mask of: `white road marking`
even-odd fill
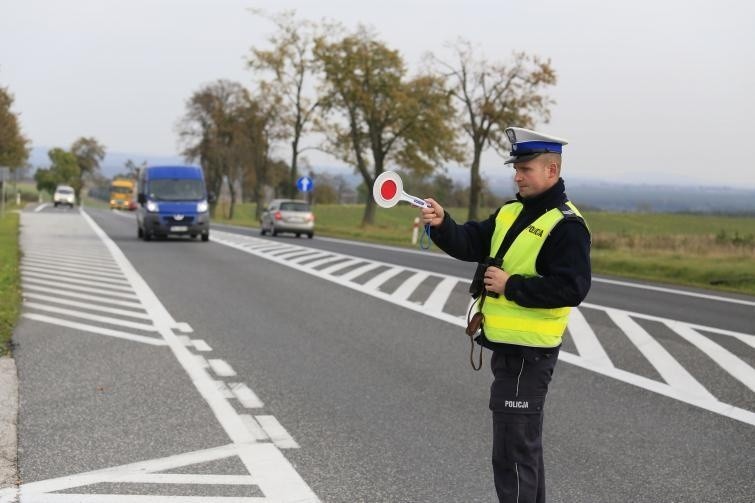
[[[208,362],[214,373],[219,376],[224,377],[228,377],[237,375],[233,369],[228,363],[221,359],[209,359]]]
[[[192,358],[194,358],[198,366],[203,369],[208,369],[209,367],[209,362],[201,355],[199,355],[191,354]]]
[[[293,448],[298,449],[299,445],[278,421],[274,416],[268,415],[259,415],[254,417],[262,428],[277,447],[285,449]]]
[[[121,481],[121,477],[128,477],[136,475],[144,475],[167,471],[182,467],[234,457],[240,454],[238,445],[231,444],[223,446],[145,461],[139,462],[46,480],[27,483],[23,484],[20,489],[21,501],[25,503],[34,501],[45,502],[52,501],[47,497],[66,496],[93,496],[100,499],[86,500],[98,502],[118,495],[89,494],[91,495],[55,494],[48,494],[91,485],[105,483],[117,483]],[[15,488],[0,490],[0,497],[13,496],[17,493]],[[183,496],[168,496],[170,502],[185,501]],[[198,497],[197,501],[228,501],[213,499],[216,497]],[[162,498],[162,496],[145,495],[144,501],[151,502],[150,498]],[[73,498],[65,501],[75,502],[81,500]],[[269,499],[258,499],[253,501],[269,501]],[[126,498],[134,497],[132,495],[122,495]],[[119,501],[132,501],[127,498]]]
[[[191,341],[194,346],[198,351],[207,352],[212,351],[212,349],[204,340],[200,339],[192,339],[192,341]]]
[[[23,297],[47,301],[60,304],[73,306],[98,311],[127,316],[140,319],[151,320],[150,316],[143,312],[119,309],[79,302],[62,298],[29,292],[23,292]]]
[[[593,276],[591,281],[601,283],[612,284],[634,288],[653,290],[670,294],[703,298],[724,302],[736,303],[755,306],[755,302],[741,299],[685,291],[668,287],[661,287],[634,283]],[[336,238],[320,237],[316,240],[344,244],[350,246],[361,247],[380,250],[384,250],[397,253],[419,255],[426,257],[454,260],[454,258],[442,253],[422,251],[414,249],[358,242]],[[240,230],[248,231],[250,228],[229,225],[226,227],[236,228]]]
[[[636,386],[718,414],[755,426],[755,413],[716,400],[702,399],[691,396],[687,393],[663,383],[616,368],[612,368],[596,366],[589,362],[585,361],[577,355],[562,350],[559,354],[559,359],[580,367],[615,379]]]
[[[318,260],[322,258],[329,258],[334,256],[330,253],[326,253],[319,252],[312,254],[307,254],[306,256],[300,257],[290,261],[293,263],[298,264],[302,264],[313,259],[317,258]]]
[[[49,305],[26,301],[23,306],[36,309],[88,320],[101,322],[113,325],[145,331],[156,331],[154,325],[149,324],[137,323],[117,318],[102,316],[75,310],[61,308]]]
[[[104,298],[100,296],[86,294],[67,291],[56,288],[52,288],[31,284],[26,284],[22,286],[24,290],[31,290],[44,292],[61,296],[88,300],[102,303],[122,306],[127,307],[133,307],[141,310],[144,306],[140,303],[124,301],[114,299]]]
[[[362,260],[356,259],[347,259],[347,260],[339,262],[335,264],[322,269],[320,271],[326,274],[331,274],[337,271],[352,265],[362,262]]]
[[[663,346],[659,343],[643,328],[626,314],[609,308],[606,312],[611,319],[628,337],[671,387],[676,389],[680,392],[688,394],[693,397],[711,400],[715,400],[714,396],[705,388],[683,367],[673,358]]]
[[[390,279],[398,275],[403,270],[397,267],[393,267],[386,270],[380,273],[366,282],[363,286],[365,290],[376,290],[384,283]]]
[[[126,292],[134,292],[130,287],[107,282],[87,280],[68,277],[64,277],[61,275],[52,275],[48,273],[41,273],[22,269],[23,277],[31,277],[43,279],[64,281],[65,283],[72,284],[99,287],[107,287],[108,290],[114,290]]]
[[[310,250],[296,246],[298,247],[287,247],[284,251],[277,253],[272,254],[278,257],[288,257],[292,255],[308,251],[312,252],[310,248]]]
[[[579,354],[583,359],[597,366],[608,367],[615,367],[592,329],[578,308],[573,308],[570,313],[568,324],[568,330]]]
[[[630,311],[621,311],[632,317],[665,323],[669,321],[676,321],[696,330],[700,330],[733,337],[754,348],[755,348],[755,335],[744,334],[739,332],[728,330],[692,323],[683,322],[678,320],[670,320],[667,318]],[[609,308],[595,304],[583,302],[580,306],[606,311]]]
[[[341,278],[348,281],[352,280],[370,271],[381,266],[378,264],[372,263],[368,263],[352,270],[342,275]]]
[[[429,273],[423,271],[419,272],[416,272],[405,280],[398,289],[396,289],[392,295],[399,300],[407,300],[416,289],[425,279],[429,277]]]
[[[157,473],[130,473],[119,476],[118,483],[157,484],[209,485],[256,485],[255,479],[249,475],[225,475],[191,474]]]
[[[47,263],[62,264],[68,265],[72,267],[87,267],[95,269],[104,269],[114,271],[112,272],[118,271],[117,265],[111,260],[107,260],[87,259],[79,257],[76,258],[38,252],[30,252],[24,256],[30,260]]]
[[[29,319],[74,329],[77,330],[102,335],[158,346],[162,346],[166,345],[165,341],[161,339],[147,337],[109,329],[104,328],[92,325],[84,324],[49,316],[30,313],[24,313],[22,316]]]
[[[314,269],[318,266],[332,261],[337,259],[337,256],[330,254],[332,255],[325,256],[321,258],[316,259],[303,264],[300,260],[299,262],[304,268]]]
[[[241,414],[242,419],[256,440],[261,441],[265,441],[270,439],[265,432],[257,422],[251,415],[247,414]]]
[[[319,502],[318,498],[290,463],[274,445],[257,443],[240,416],[214,384],[214,380],[205,369],[200,366],[197,357],[178,341],[171,328],[175,326],[176,322],[141,276],[134,268],[120,249],[94,221],[82,210],[81,214],[108,249],[136,291],[161,334],[201,395],[206,401],[222,426],[238,450],[239,456],[249,472],[254,475],[263,494],[272,500],[306,502]]]
[[[715,295],[692,292],[665,287],[661,287],[649,285],[638,284],[629,282],[614,280],[603,278],[592,278],[592,281],[600,283],[613,284],[628,287],[661,292],[684,296],[694,297],[723,302],[754,306],[755,306],[755,301],[751,301]]]
[[[83,274],[69,272],[68,270],[54,267],[44,267],[27,265],[23,264],[19,267],[23,271],[31,271],[48,274],[52,274],[63,277],[78,278],[84,279],[86,278],[91,280],[97,278],[104,283],[128,285],[128,283],[122,275],[102,275],[89,273]]]
[[[634,288],[652,290],[677,295],[697,297],[712,300],[755,306],[755,302],[741,299],[685,291],[668,287],[661,287],[634,283],[593,276],[592,282],[612,284]],[[352,246],[383,250],[398,253],[420,255],[426,257],[455,260],[454,258],[442,253],[430,252],[413,249],[357,242],[335,238],[322,237],[318,237],[318,241],[324,241],[344,244]],[[243,227],[227,226],[244,230],[249,230],[249,228]]]
[[[116,291],[109,289],[96,288],[76,285],[66,282],[60,282],[32,277],[21,276],[24,283],[31,283],[56,288],[60,290],[71,290],[110,296],[131,299],[139,299],[134,293],[127,293]]]
[[[41,211],[45,208],[51,204],[49,203],[43,203],[39,205],[34,209],[35,214]]]
[[[230,383],[230,389],[239,402],[246,408],[260,408],[265,407],[263,403],[253,391],[244,383]]]
[[[70,264],[62,262],[54,262],[41,260],[29,257],[25,257],[21,260],[23,265],[30,265],[51,268],[64,268],[65,271],[72,272],[79,272],[83,274],[95,274],[108,277],[123,278],[123,275],[113,268],[101,268]]]
[[[22,490],[20,502],[25,503],[269,503],[270,499],[255,497],[227,497],[213,496],[209,497],[199,496],[180,496],[112,494],[83,494],[57,493],[40,495],[36,494],[28,494]]]
[[[222,394],[225,398],[230,399],[234,398],[235,396],[231,390],[224,381],[215,381],[217,388]]]
[[[422,271],[385,262],[363,259],[377,266],[387,266],[386,270],[381,272],[361,286],[347,279],[338,276],[322,275],[319,271],[298,267],[297,261],[286,260],[266,254],[257,254],[254,250],[250,250],[238,243],[243,241],[252,242],[260,240],[252,237],[245,237],[232,244],[231,239],[240,236],[216,230],[210,239],[216,242],[296,269],[346,287],[434,318],[442,320],[463,328],[467,326],[465,316],[456,316],[443,312],[431,312],[423,306],[400,299],[379,290],[379,286],[405,270],[416,273]],[[706,398],[694,396],[666,384],[606,365],[606,361],[598,358],[597,363],[566,351],[560,351],[560,359],[586,369],[648,390],[736,420],[755,425],[755,413],[721,402],[705,390]],[[722,334],[736,338],[755,348],[755,336],[737,332],[628,311],[623,311],[590,303],[582,303],[580,307],[591,308],[606,311],[611,309],[631,317],[659,321],[663,323],[676,322],[693,329]],[[453,278],[467,283],[469,279],[433,273],[437,276]],[[600,350],[594,349],[591,353],[594,358]]]
[[[193,333],[193,329],[188,323],[184,322],[178,322],[174,327],[174,329],[179,331],[185,334],[188,333]]]
[[[433,290],[427,299],[424,304],[430,311],[442,312],[443,308],[448,300],[454,288],[460,282],[453,278],[446,277],[442,279],[438,285]]]
[[[64,252],[57,249],[53,251],[45,251],[44,249],[37,248],[26,252],[24,256],[46,260],[54,261],[66,261],[92,263],[103,263],[109,267],[117,267],[115,263],[110,256],[104,253],[87,254],[79,250],[72,252]]]
[[[177,335],[177,340],[185,346],[189,346],[192,345],[190,337],[185,335]]]
[[[717,363],[727,372],[746,386],[755,393],[755,369],[739,358],[718,344],[706,337],[700,334],[688,326],[676,322],[672,322],[667,324],[673,331],[698,348]]]

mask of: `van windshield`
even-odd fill
[[[126,194],[130,194],[132,193],[132,189],[130,187],[118,186],[111,186],[110,191],[111,193]]]
[[[158,179],[149,181],[150,198],[154,200],[176,201],[181,200],[199,200],[204,199],[204,187],[202,181],[198,179]]]

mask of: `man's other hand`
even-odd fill
[[[505,286],[510,274],[498,267],[490,266],[485,270],[483,281],[486,290],[493,293],[504,294]]]
[[[421,218],[423,224],[430,224],[430,226],[435,227],[441,224],[444,218],[445,213],[443,207],[430,197],[424,200],[432,207],[428,208],[421,208]]]

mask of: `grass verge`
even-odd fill
[[[20,253],[18,240],[19,234],[19,214],[14,212],[7,212],[4,218],[0,219],[0,357],[10,353],[10,344],[11,336],[20,312],[21,302],[21,290],[19,264]]]

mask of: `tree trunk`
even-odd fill
[[[374,224],[376,208],[376,204],[372,196],[372,186],[377,178],[384,170],[384,158],[380,155],[373,154],[375,166],[374,171],[374,177],[365,179],[366,189],[367,188],[365,213],[363,214],[362,227]]]
[[[292,156],[290,174],[290,183],[288,189],[289,195],[290,193],[290,198],[295,199],[297,190],[296,183],[298,179],[298,146],[299,138],[295,136],[292,142]]]
[[[234,186],[234,183],[229,178],[230,207],[229,208],[228,220],[232,220],[233,218],[235,205],[236,197]]]
[[[479,199],[481,184],[481,180],[479,172],[481,154],[482,150],[482,145],[475,144],[473,159],[470,171],[470,186],[468,220],[478,220]]]
[[[371,195],[371,193],[368,189],[368,195],[361,225],[363,227],[374,224],[375,214],[375,209],[376,205]],[[371,188],[371,184],[367,186]]]

